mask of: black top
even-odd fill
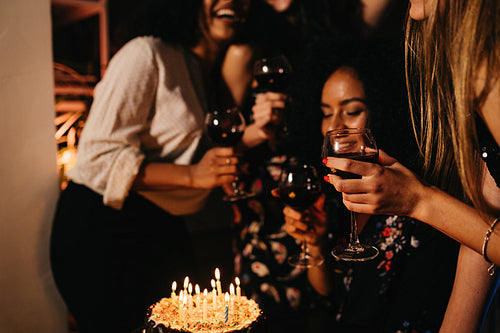
[[[476,116],[476,128],[480,149],[481,158],[485,161],[489,171],[496,183],[497,187],[500,187],[500,148],[487,127],[484,123],[480,116]]]
[[[360,235],[360,242],[376,246],[379,250],[379,255],[373,260],[358,263],[338,261],[335,266],[335,291],[332,299],[335,305],[335,325],[341,325],[338,332],[438,332],[445,312],[453,284],[459,244],[424,223],[405,217],[383,215],[371,217]]]

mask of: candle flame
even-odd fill
[[[238,287],[240,284],[240,279],[237,277],[235,277],[235,282]]]
[[[215,271],[215,276],[218,281],[220,278],[220,272],[218,268],[216,268]]]
[[[225,296],[225,302],[229,302],[229,295],[226,291]]]
[[[180,290],[179,297],[180,300],[184,299],[183,298],[183,294],[184,296],[183,290]]]
[[[176,281],[175,280],[172,284],[172,291],[174,291],[175,292],[177,285]]]
[[[230,286],[229,290],[230,288],[230,294],[233,295],[234,295],[234,286],[231,282]]]
[[[184,280],[184,288],[187,288],[189,283],[189,278],[187,275]]]
[[[203,292],[204,297],[206,298],[208,295],[208,290],[205,288]]]
[[[193,288],[191,283],[189,283],[188,290],[189,294],[193,294],[192,293]]]
[[[216,284],[214,279],[211,279],[211,286],[215,289]]]
[[[196,284],[195,287],[195,291],[197,295],[200,294],[200,288],[198,284]]]

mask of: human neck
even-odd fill
[[[199,58],[202,65],[206,72],[210,72],[218,60],[223,51],[227,48],[227,43],[225,44],[218,43],[212,40],[203,39],[190,50]]]

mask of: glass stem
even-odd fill
[[[356,213],[352,211],[350,211],[350,239],[349,246],[353,248],[359,248],[360,246],[357,229]]]

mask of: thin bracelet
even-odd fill
[[[496,225],[500,220],[500,217],[497,217],[491,224],[489,228],[486,233],[483,244],[482,249],[482,254],[485,260],[492,265],[488,268],[488,272],[492,277],[495,273],[495,264],[491,262],[487,255],[486,250],[487,252],[487,247],[490,236],[493,231],[493,230]]]

